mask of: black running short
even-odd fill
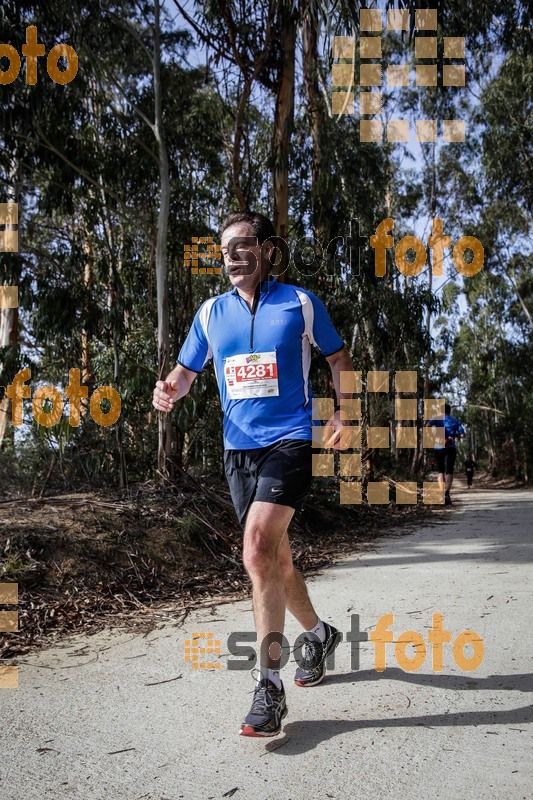
[[[299,510],[312,485],[312,444],[311,440],[283,439],[263,448],[240,450],[224,450],[224,464],[231,495],[240,524],[244,529],[245,517],[252,501],[261,501],[290,506]]]
[[[443,449],[434,450],[434,454],[437,465],[437,472],[445,474],[454,474],[454,466],[456,458],[456,447],[447,447]]]

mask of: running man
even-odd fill
[[[467,480],[467,485],[469,489],[471,488],[473,481],[474,472],[476,464],[471,453],[468,457],[464,462],[465,471]]]
[[[281,639],[287,608],[306,631],[304,649],[294,680],[301,688],[320,684],[326,672],[326,659],[343,637],[338,630],[318,616],[310,600],[304,579],[293,563],[287,529],[296,509],[300,509],[312,483],[312,397],[309,377],[312,344],[318,348],[329,363],[337,398],[334,415],[328,423],[334,430],[325,446],[344,450],[341,439],[340,401],[352,396],[340,393],[340,371],[353,371],[353,363],[322,302],[308,290],[279,282],[270,272],[275,250],[275,230],[270,220],[258,213],[234,212],[221,225],[221,248],[226,272],[234,289],[206,300],[197,311],[175,367],[163,381],[157,381],[152,404],[160,411],[171,411],[177,401],[187,394],[197,374],[213,359],[223,412],[225,470],[234,506],[243,530],[243,563],[252,583],[253,610],[260,651],[260,668],[251,709],[241,725],[241,736],[273,736],[281,731],[281,722],[287,713],[285,691],[280,676]]]
[[[456,458],[456,449],[455,442],[456,438],[464,438],[465,434],[464,428],[457,418],[451,416],[451,406],[445,402],[445,417],[436,417],[425,422],[426,427],[445,427],[445,441],[444,446],[438,446],[434,448],[434,456],[437,463],[438,476],[438,480],[440,488],[445,490],[445,505],[452,505],[450,493],[453,482],[454,466]]]

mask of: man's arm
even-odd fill
[[[337,404],[339,404],[341,399],[351,399],[351,394],[341,393],[340,386],[340,373],[343,371],[353,371],[353,363],[350,355],[345,347],[342,347],[341,349],[327,358],[327,360],[330,366],[337,399]]]
[[[354,370],[352,359],[346,348],[342,347],[339,351],[326,358],[330,366],[338,405],[342,399],[351,399],[351,393],[342,393],[340,387],[340,376],[342,371],[350,372]],[[335,447],[340,443],[342,426],[345,424],[340,418],[340,411],[336,411],[327,424],[335,429],[335,432],[329,441],[325,442],[325,447]],[[345,444],[337,449],[347,449]]]
[[[176,401],[187,395],[190,389],[192,384],[198,373],[183,366],[179,363],[167,376],[164,381],[157,381],[153,394],[153,404],[156,409],[167,412],[172,410]]]

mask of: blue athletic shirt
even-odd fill
[[[209,360],[213,360],[223,411],[224,449],[255,449],[267,446],[285,438],[312,440],[312,393],[309,378],[312,344],[327,357],[342,349],[343,341],[334,327],[323,303],[311,292],[296,286],[281,283],[272,275],[258,285],[254,302],[255,316],[236,288],[205,301],[197,311],[186,339],[179,353],[177,363],[195,372],[201,372]],[[228,395],[225,374],[225,361],[232,356],[272,352],[276,352],[279,395],[232,399]]]
[[[429,420],[428,427],[432,426],[445,428],[445,448],[455,448],[455,437],[459,435],[466,435],[463,427],[459,420],[454,417],[449,415],[445,415],[444,418],[438,418]],[[433,449],[444,449],[440,445]]]

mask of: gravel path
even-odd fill
[[[250,600],[190,614],[182,629],[169,623],[145,636],[110,631],[71,638],[63,644],[19,659],[19,689],[0,689],[0,796],[5,800],[41,800],[79,797],[85,800],[207,800],[232,796],[237,800],[308,800],[312,798],[402,800],[429,798],[526,800],[533,797],[531,742],[532,707],[531,592],[527,583],[531,553],[533,492],[513,490],[474,490],[455,492],[456,503],[442,521],[404,536],[379,540],[374,551],[344,559],[307,583],[318,613],[346,634],[356,613],[362,631],[370,632],[384,614],[393,614],[394,643],[403,631],[417,631],[426,643],[405,649],[405,656],[428,654],[418,671],[407,672],[397,664],[395,643],[386,644],[386,670],[376,672],[374,642],[361,642],[359,669],[352,669],[352,644],[344,640],[337,649],[335,666],[321,686],[305,689],[294,686],[292,658],[283,671],[289,711],[281,735],[270,739],[250,739],[237,736],[242,716],[248,711],[254,685],[248,670],[227,670],[229,632],[254,630]],[[184,659],[184,642],[194,632],[212,632],[221,642],[220,670],[194,670]],[[463,630],[472,630],[483,640],[484,656],[479,668],[468,672],[455,662],[452,645]],[[428,634],[434,613],[443,614],[444,628],[451,632],[451,643],[443,646],[443,670],[434,672]],[[300,631],[289,615],[285,632],[291,645]],[[472,646],[456,649],[469,659]]]

